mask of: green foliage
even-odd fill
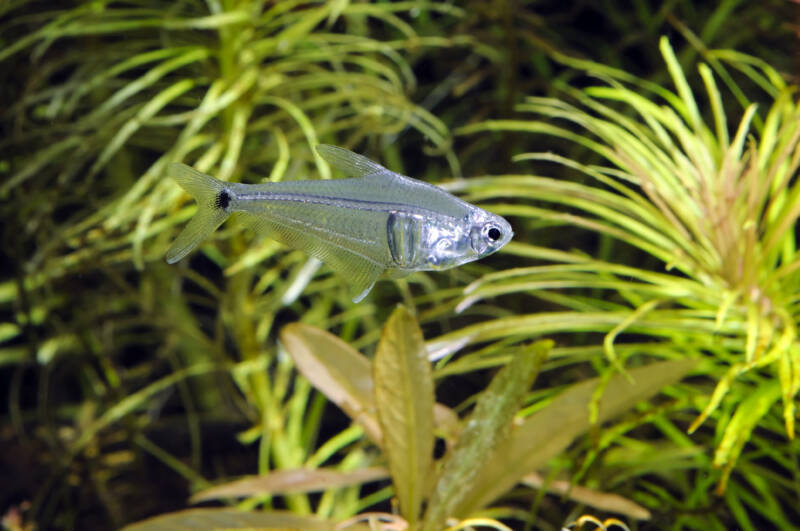
[[[434,390],[432,374],[421,330],[411,314],[401,307],[393,313],[384,329],[374,360],[374,384],[375,403],[384,446],[401,512],[407,518],[410,527],[415,527],[426,491],[426,482],[432,465],[434,444]]]
[[[787,77],[796,43],[783,0],[649,3],[298,1],[213,0],[43,3],[22,0],[0,4],[0,236],[0,376],[4,478],[0,498],[5,523],[63,529],[114,528],[163,512],[133,528],[197,526],[338,528],[441,527],[448,516],[456,529],[524,524],[537,529],[602,522],[579,511],[617,513],[633,528],[648,517],[660,529],[791,528],[797,520],[798,442],[792,439],[798,381],[795,224],[797,216],[798,106]],[[189,260],[167,267],[162,256],[196,207],[163,173],[169,162],[182,161],[227,180],[329,178],[330,170],[311,148],[318,141],[351,147],[405,173],[437,183],[451,176],[508,173],[450,182],[447,188],[511,220],[517,236],[500,254],[453,271],[381,283],[363,303],[351,305],[345,284],[301,255],[226,225]],[[187,501],[221,506],[180,511]],[[409,309],[389,315],[400,298]]]
[[[557,136],[577,143],[600,156],[606,164],[587,164],[551,153],[524,153],[515,160],[549,160],[583,172],[594,182],[582,183],[530,176],[510,176],[470,183],[471,197],[526,196],[569,208],[574,214],[550,206],[507,205],[505,212],[581,227],[622,241],[659,259],[667,274],[589,258],[580,253],[553,253],[519,243],[520,251],[552,261],[553,265],[508,270],[488,275],[468,289],[469,295],[458,304],[462,310],[485,297],[515,292],[536,294],[530,290],[582,287],[615,291],[618,302],[609,305],[608,299],[584,300],[567,315],[516,317],[514,332],[527,332],[549,317],[550,330],[605,331],[603,347],[610,361],[621,367],[616,341],[623,331],[652,336],[677,353],[688,350],[707,353],[706,373],[719,380],[713,393],[703,401],[702,412],[688,430],[692,433],[708,416],[714,414],[738,377],[747,382],[732,398],[744,409],[724,423],[713,464],[725,469],[718,489],[722,493],[734,463],[758,420],[781,395],[787,436],[794,437],[795,398],[800,388],[800,365],[795,294],[800,281],[794,228],[800,212],[800,188],[794,178],[800,165],[800,107],[776,71],[757,59],[727,51],[707,52],[709,63],[737,94],[743,94],[724,65],[735,67],[767,92],[773,103],[764,115],[757,114],[756,104],[747,102],[732,139],[728,134],[728,119],[712,70],[705,63],[698,66],[710,107],[711,127],[701,116],[699,105],[667,40],[661,39],[661,49],[677,92],[672,92],[609,67],[565,59],[570,64],[604,80],[608,86],[562,87],[568,99],[530,98],[517,109],[546,116],[547,121],[529,120],[488,121],[461,128],[460,134],[509,129]],[[500,328],[488,321],[457,334],[486,339],[508,333],[507,321]],[[641,92],[648,91],[667,104],[659,105]],[[780,381],[781,394],[775,393],[773,379]],[[756,369],[768,369],[769,376],[755,375]],[[619,101],[628,107],[622,111],[613,105]],[[569,122],[565,128],[554,123],[557,119]]]
[[[345,288],[310,269],[301,253],[287,254],[273,242],[253,243],[249,236],[222,234],[230,249],[207,243],[200,269],[221,268],[220,281],[188,266],[166,268],[162,255],[195,207],[163,174],[168,162],[183,160],[224,179],[289,179],[331,176],[328,166],[309,148],[327,137],[352,146],[369,135],[397,133],[410,126],[446,151],[448,128],[408,97],[417,84],[408,59],[438,47],[469,48],[475,43],[469,36],[420,35],[403,19],[410,12],[431,12],[446,18],[462,16],[462,10],[442,2],[365,4],[345,2],[143,2],[125,6],[104,1],[61,6],[37,15],[34,3],[18,2],[9,7],[20,13],[7,23],[0,59],[6,72],[23,72],[34,61],[25,89],[12,103],[13,149],[3,149],[0,192],[13,273],[0,282],[3,325],[0,364],[16,366],[8,407],[16,432],[23,435],[37,411],[53,455],[54,479],[73,469],[93,478],[112,527],[158,510],[159,498],[150,494],[144,504],[116,485],[133,479],[151,457],[198,489],[209,486],[201,472],[206,426],[227,418],[238,427],[242,444],[257,443],[258,471],[297,466],[312,454],[324,404],[305,383],[293,384],[292,367],[275,359],[276,343],[267,341],[278,312],[287,310],[325,327],[345,323],[354,331],[367,308],[331,318],[332,308],[347,304]],[[189,466],[174,457],[151,432],[176,430],[188,434]],[[40,409],[30,409],[22,383],[28,367],[43,373]],[[47,503],[70,505],[46,484],[31,512],[41,516]],[[350,512],[358,501],[353,490],[346,504],[328,497],[321,512]],[[326,292],[312,311],[292,303],[307,285],[306,293]],[[120,440],[127,441],[114,466],[93,461],[95,454],[105,455]],[[308,498],[296,496],[288,501],[292,511],[309,513]],[[167,401],[187,414],[159,415]]]
[[[409,311],[400,306],[392,315],[383,330],[372,370],[374,380],[370,381],[369,362],[333,335],[308,325],[290,324],[281,331],[281,341],[305,377],[345,410],[354,421],[363,426],[378,426],[378,432],[367,433],[383,450],[389,465],[396,495],[400,501],[400,514],[410,529],[441,529],[448,518],[458,516],[466,518],[504,494],[532,470],[543,465],[591,426],[587,403],[600,386],[600,380],[590,380],[564,390],[552,401],[513,428],[512,421],[553,345],[550,341],[542,341],[516,350],[512,361],[495,375],[489,386],[478,398],[473,411],[447,441],[448,451],[436,466],[431,466],[434,423],[443,428],[443,421],[451,422],[452,414],[436,414],[431,390],[433,382],[420,329]],[[606,383],[616,391],[603,396],[600,406],[600,420],[607,420],[678,380],[692,368],[694,361],[684,361],[659,363],[631,370],[632,384],[617,375]],[[258,483],[248,480],[215,489],[232,495],[255,495],[266,490],[263,485],[278,483],[268,476]],[[354,381],[362,390],[373,389],[374,395],[360,394],[359,398],[351,391]],[[428,500],[420,527],[416,525],[423,498]],[[295,488],[296,481],[286,481],[287,488]]]
[[[229,509],[193,509],[156,517],[125,527],[124,531],[165,531],[177,529],[194,529],[199,530],[256,528],[263,529],[301,529],[311,531],[323,531],[334,530],[335,526],[316,518],[276,512],[266,513],[250,513]],[[355,526],[348,529],[370,529],[365,526]]]
[[[91,262],[110,265],[130,260],[141,270],[146,262],[162,257],[168,238],[144,246],[144,241],[187,219],[188,210],[174,211],[179,192],[163,175],[167,162],[190,159],[201,172],[216,167],[215,175],[224,180],[239,178],[251,168],[268,168],[271,181],[306,174],[309,163],[324,178],[331,176],[328,167],[311,148],[322,138],[336,134],[356,143],[368,133],[389,133],[412,124],[440,147],[446,142],[447,129],[439,120],[408,100],[406,94],[415,87],[408,63],[395,50],[410,46],[447,46],[453,43],[439,38],[423,39],[393,13],[420,7],[414,2],[390,5],[317,3],[300,10],[292,0],[262,11],[259,3],[244,3],[230,10],[213,1],[207,14],[201,2],[191,2],[172,10],[141,6],[119,11],[106,1],[51,15],[53,21],[2,50],[1,60],[36,44],[36,56],[60,42],[131,31],[127,40],[94,49],[70,47],[58,66],[86,65],[60,84],[36,90],[17,103],[16,114],[44,113],[47,123],[41,126],[24,120],[17,126],[26,131],[25,151],[10,159],[14,170],[0,188],[0,196],[23,192],[23,186],[35,175],[38,183],[78,183],[79,190],[92,192],[99,172],[105,169],[116,176],[143,174],[134,185],[87,219],[59,228],[60,239],[42,242],[40,253],[63,253],[58,260],[47,260],[39,273],[46,278],[59,277]],[[356,33],[330,33],[324,30],[340,20],[353,25],[372,16],[392,26],[404,39],[384,42]],[[461,11],[444,3],[423,3],[419,6],[457,16]],[[52,142],[54,122],[67,130],[63,140]],[[134,166],[147,157],[154,162],[142,168]],[[257,259],[264,260],[274,253],[261,251]],[[68,165],[58,164],[68,152]],[[66,250],[52,248],[66,243]]]
[[[485,460],[495,454],[495,448],[507,438],[511,422],[552,346],[551,342],[541,342],[520,351],[492,380],[489,386],[478,399],[475,408],[455,444],[443,460],[441,471],[431,498],[422,529],[439,530],[449,516],[467,514],[481,505],[464,504],[469,497],[488,488],[491,484],[475,480],[485,469]]]

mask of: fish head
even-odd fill
[[[426,251],[424,255],[424,270],[444,270],[478,260],[498,250],[510,241],[513,236],[513,231],[509,223],[501,217],[476,207],[457,222],[445,221],[425,223],[423,240]]]
[[[474,254],[473,261],[489,255],[495,252],[507,244],[512,238],[514,233],[509,223],[504,218],[481,209],[475,209],[470,216],[470,224],[469,237],[472,251]]]

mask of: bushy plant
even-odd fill
[[[522,525],[545,528],[593,521],[583,512],[617,514],[633,528],[648,518],[659,528],[789,527],[797,520],[794,403],[800,382],[796,342],[797,101],[792,88],[768,63],[787,68],[784,2],[635,3],[636,31],[623,4],[392,2],[211,0],[47,3],[22,0],[0,5],[0,234],[0,389],[6,390],[0,436],[2,442],[0,504],[6,523],[63,529],[113,528],[193,502],[225,505],[169,514],[141,526],[360,528],[399,525],[421,528]],[[353,305],[343,282],[302,255],[229,225],[177,267],[163,263],[164,252],[195,206],[163,173],[168,162],[183,161],[228,180],[330,178],[330,170],[311,148],[319,141],[355,148],[395,169],[439,184],[444,177],[515,171],[519,174],[454,180],[447,189],[511,219],[518,237],[499,254],[455,271],[381,283],[364,303]],[[655,37],[666,33],[688,39],[677,53]],[[699,76],[683,73],[700,56]],[[409,308],[390,315],[399,299]]]
[[[703,357],[702,372],[717,383],[712,393],[697,385],[681,398],[701,412],[687,428],[692,433],[710,416],[715,419],[713,467],[722,468],[717,492],[723,495],[733,467],[759,422],[775,413],[774,403],[783,401],[784,437],[794,439],[795,399],[800,385],[795,294],[799,278],[795,226],[800,210],[796,178],[800,157],[800,113],[792,85],[788,87],[778,73],[759,59],[726,50],[707,51],[698,71],[705,88],[704,114],[667,39],[661,39],[661,50],[677,91],[673,91],[606,66],[562,57],[563,61],[606,84],[578,89],[563,85],[562,99],[530,97],[517,110],[545,116],[545,120],[486,121],[461,128],[459,134],[513,130],[550,135],[574,142],[600,158],[595,165],[551,152],[519,154],[515,159],[557,162],[590,178],[584,182],[526,175],[494,177],[460,186],[472,198],[523,197],[537,202],[497,206],[501,213],[549,221],[550,226],[571,225],[595,232],[653,256],[661,268],[645,268],[587,256],[582,251],[560,252],[518,242],[513,251],[551,263],[491,273],[469,287],[456,309],[463,310],[484,298],[516,293],[546,300],[567,308],[564,312],[503,318],[452,333],[447,339],[494,340],[507,335],[596,331],[606,334],[597,346],[620,372],[631,358],[651,352],[659,355]],[[730,71],[731,67],[761,88],[770,103],[764,112],[748,99]],[[725,108],[714,70],[743,109],[729,134],[732,110]],[[589,289],[593,295],[576,298],[562,295],[554,290]],[[787,501],[793,495],[787,484],[775,488]],[[790,443],[782,447],[782,464],[795,446]],[[764,430],[774,432],[775,425],[763,421]],[[746,472],[744,482],[760,482]],[[679,444],[692,444],[690,439],[680,435]],[[636,344],[626,344],[625,336],[637,338]],[[675,435],[683,428],[678,420]]]

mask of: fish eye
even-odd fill
[[[494,242],[500,239],[502,235],[501,231],[497,228],[496,227],[492,227],[487,231],[487,235],[489,239],[493,242]]]

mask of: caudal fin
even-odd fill
[[[167,262],[171,264],[180,260],[195,248],[220,226],[229,216],[228,205],[230,200],[230,196],[226,189],[225,183],[211,176],[198,171],[184,164],[173,163],[168,166],[168,175],[174,179],[182,188],[194,197],[198,205],[196,213],[168,250],[165,256]]]

